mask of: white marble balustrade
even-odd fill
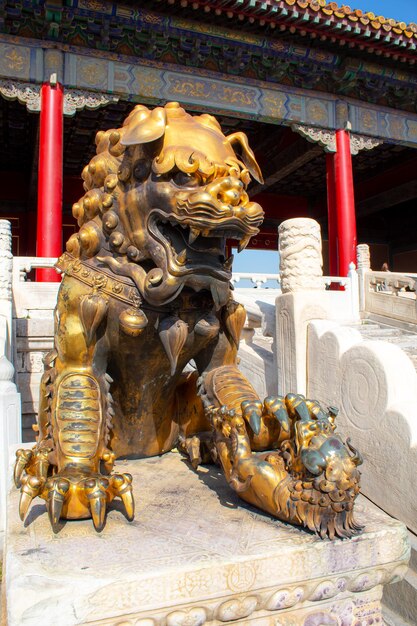
[[[6,495],[8,490],[7,469],[9,460],[8,455],[9,445],[21,442],[21,400],[14,381],[15,370],[12,361],[13,346],[12,341],[13,334],[12,313],[12,267],[11,234],[10,222],[0,219],[0,533],[4,530],[6,517]]]

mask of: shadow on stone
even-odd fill
[[[231,509],[241,509],[246,511],[254,518],[259,521],[276,526],[278,530],[280,526],[295,532],[301,532],[314,537],[315,533],[304,527],[293,525],[280,520],[269,514],[251,505],[238,497],[238,495],[229,487],[222,471],[217,466],[211,465],[212,466],[204,465],[204,471],[197,470],[197,474],[200,481],[214,491],[221,505]],[[186,459],[182,459],[192,472],[192,467]]]
[[[47,515],[46,506],[41,504],[36,504],[31,507],[31,508],[25,520],[24,525],[25,528],[29,527],[36,519],[42,515]]]

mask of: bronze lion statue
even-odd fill
[[[104,527],[107,504],[115,497],[121,497],[129,520],[135,515],[130,474],[112,473],[115,458],[157,456],[178,447],[196,468],[202,461],[220,464],[231,487],[248,502],[285,521],[305,526],[323,536],[348,537],[360,530],[353,517],[353,503],[359,491],[359,455],[335,433],[335,410],[324,411],[318,403],[293,394],[261,400],[237,367],[238,340],[245,320],[245,309],[232,298],[231,276],[232,257],[226,258],[226,239],[239,240],[239,252],[257,232],[264,216],[260,205],[250,201],[246,189],[252,177],[262,182],[260,170],[243,132],[224,136],[216,119],[209,115],[191,116],[175,101],[152,110],[137,105],[119,129],[97,133],[97,153],[83,172],[85,194],[72,208],[81,230],[70,238],[57,266],[63,273],[55,315],[55,347],[45,358],[35,448],[16,452],[15,483],[21,489],[20,514],[23,520],[34,497],[45,499],[52,527],[57,531],[60,519],[92,518],[97,531]]]

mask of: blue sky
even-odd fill
[[[377,15],[381,15],[387,18],[391,18],[408,23],[412,22],[417,23],[417,0],[355,0],[355,2],[342,2],[339,0],[338,4],[347,4],[353,8],[357,8],[367,12],[372,12]]]
[[[262,272],[269,273],[279,273],[279,259],[277,251],[263,250],[246,250],[238,254],[236,249],[231,250],[234,254],[233,269],[234,272],[253,272],[258,273]]]
[[[372,11],[377,15],[382,15],[387,18],[391,18],[408,23],[412,22],[417,23],[417,0],[361,0],[353,2],[339,0],[338,5],[347,4],[353,8],[358,8],[366,12]],[[279,261],[277,252],[265,251],[246,250],[239,254],[234,250],[234,257],[233,270],[236,272],[262,272],[273,273],[278,272]]]

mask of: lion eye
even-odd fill
[[[133,168],[133,174],[136,179],[140,181],[143,181],[149,176],[151,165],[150,161],[146,159],[141,159],[136,162]]]
[[[179,171],[174,174],[173,179],[174,183],[179,186],[194,186],[198,184],[198,177],[194,174],[190,174],[180,171]]]

